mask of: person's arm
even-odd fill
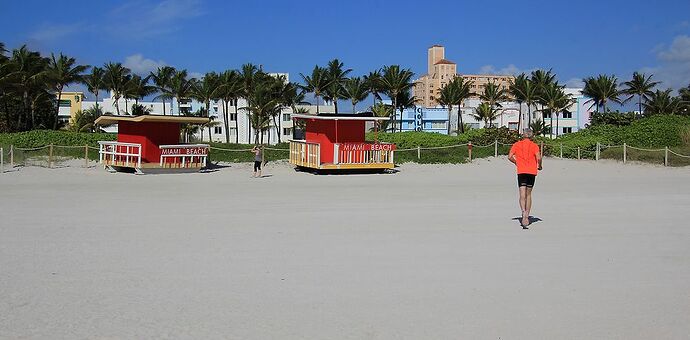
[[[508,160],[514,164],[516,164],[515,155],[515,153],[512,146],[508,156]]]

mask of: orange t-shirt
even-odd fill
[[[540,149],[538,145],[529,139],[524,139],[513,144],[509,153],[515,155],[515,159],[517,167],[517,174],[528,174],[537,175],[538,169],[538,156]]]

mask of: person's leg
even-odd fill
[[[526,187],[524,186],[520,186],[519,189],[519,203],[521,210],[521,212],[524,212],[526,209]]]
[[[262,176],[262,165],[263,164],[259,163],[258,168],[258,177],[261,178]]]
[[[528,221],[527,221],[529,224],[529,218],[531,210],[532,202],[532,190],[533,188],[526,187],[525,190],[525,206],[526,216],[528,217]]]

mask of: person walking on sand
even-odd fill
[[[519,190],[519,203],[522,211],[521,220],[521,226],[527,230],[530,223],[529,219],[532,203],[532,192],[538,170],[542,170],[542,157],[539,146],[531,140],[533,134],[531,129],[523,129],[523,139],[513,144],[508,155],[508,159],[517,166],[517,178]]]
[[[261,170],[263,159],[263,148],[262,148],[257,145],[252,148],[251,152],[254,153],[254,170],[253,175],[252,177],[256,178],[260,178],[262,175],[262,168]]]

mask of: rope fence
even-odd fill
[[[636,161],[659,164],[666,166],[685,166],[690,165],[690,155],[686,155],[679,149],[674,150],[668,147],[660,148],[648,148],[631,146],[626,143],[619,145],[612,145],[599,143],[585,147],[565,145],[561,143],[549,143],[541,142],[540,147],[543,155],[566,159],[588,159],[597,161],[603,158],[620,160],[624,163],[631,161]],[[78,166],[88,168],[98,161],[98,148],[90,145],[79,146],[75,145],[47,145],[29,148],[22,148],[11,145],[0,146],[0,174],[17,166],[36,166],[49,168],[70,167]],[[396,150],[396,163],[412,162],[423,163],[455,163],[472,162],[473,159],[486,157],[507,155],[512,144],[495,141],[486,145],[467,143],[450,145],[406,148]],[[250,157],[237,153],[249,153],[252,149],[235,149],[210,146],[211,154],[216,154],[220,160],[239,161],[247,161]],[[266,159],[275,160],[281,160],[286,159],[290,149],[284,148],[264,147]]]

